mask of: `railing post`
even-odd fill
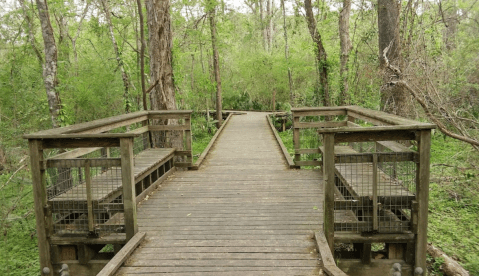
[[[330,249],[333,254],[334,252],[334,201],[335,179],[335,171],[334,148],[334,134],[327,133],[323,135],[324,144],[323,165],[324,196],[324,204],[323,208],[324,216],[323,230]]]
[[[301,146],[300,143],[300,130],[301,129],[297,128],[299,121],[299,115],[298,118],[294,112],[292,113],[293,119],[293,140],[295,153],[294,157],[294,161],[297,162],[301,160],[301,156],[300,154],[295,151],[298,150],[299,150]]]
[[[121,171],[123,192],[124,216],[124,220],[126,233],[126,237],[127,241],[131,239],[135,234],[138,230],[137,222],[136,203],[136,199],[134,177],[133,142],[133,138],[120,138],[121,167]]]
[[[192,160],[193,162],[192,153],[192,140],[191,121],[191,114],[189,114],[189,115],[185,120],[185,125],[187,126],[187,130],[185,130],[186,142],[185,150],[190,152],[191,155],[186,158],[188,160],[186,161],[190,163],[190,166],[192,166]]]
[[[42,140],[29,140],[29,147],[31,164],[31,168],[33,187],[33,195],[35,206],[36,224],[40,262],[40,267],[41,271],[48,271],[43,269],[49,267],[49,273],[44,273],[41,275],[52,275],[53,269],[51,264],[50,243],[47,236],[46,221],[50,219],[45,216],[45,207],[47,207],[47,200],[46,189],[44,181],[44,171],[41,166],[43,159]]]
[[[429,180],[430,172],[430,160],[431,138],[431,130],[426,130],[418,131],[418,145],[419,161],[417,165],[416,192],[416,197],[418,204],[418,223],[416,241],[416,267],[421,267],[423,270],[423,276],[426,276],[427,271],[426,266],[427,237],[428,217]]]

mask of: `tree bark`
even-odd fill
[[[44,42],[45,62],[43,66],[43,78],[47,96],[53,129],[59,127],[60,123],[58,117],[60,111],[61,105],[60,97],[57,90],[58,81],[57,78],[57,49],[52,26],[50,20],[48,8],[46,0],[36,0],[40,20],[41,24],[42,34]]]
[[[427,251],[432,257],[437,258],[443,258],[445,262],[441,265],[440,269],[448,276],[469,276],[470,274],[457,262],[445,254],[443,251],[431,244],[429,244],[427,250]]]
[[[209,17],[211,35],[213,55],[213,63],[214,71],[216,86],[216,111],[217,127],[219,128],[222,123],[222,95],[221,80],[219,68],[219,56],[217,48],[216,25],[215,18],[215,14],[216,8],[212,2],[209,2],[208,13],[208,19]]]
[[[292,74],[291,69],[289,65],[289,49],[287,32],[286,23],[286,18],[284,0],[281,0],[281,5],[283,16],[283,27],[284,31],[285,47],[285,59],[288,66],[288,78],[289,82],[290,100],[290,104],[293,108],[295,105],[295,96],[293,91],[293,87]]]
[[[316,21],[313,14],[311,0],[304,0],[305,7],[306,13],[306,18],[309,31],[315,46],[314,50],[316,55],[317,63],[317,67],[319,72],[320,84],[320,93],[323,99],[323,106],[330,106],[329,87],[328,80],[328,76],[327,55],[322,42],[321,36],[318,31],[316,27]]]
[[[343,0],[343,7],[339,15],[339,27],[340,41],[341,53],[340,60],[341,64],[340,71],[340,77],[342,82],[341,89],[341,105],[346,105],[347,100],[348,96],[348,65],[349,55],[352,48],[351,42],[349,34],[349,20],[351,8],[351,0]]]
[[[146,0],[147,22],[149,37],[150,76],[150,83],[153,87],[150,93],[150,110],[177,110],[173,78],[172,57],[172,35],[170,19],[170,5],[169,0]],[[162,137],[154,137],[156,146],[161,146],[174,147],[179,149],[183,149],[183,142],[181,134],[177,131],[171,131],[167,133],[169,140],[169,144],[159,144],[165,142]],[[155,119],[154,124],[177,124],[177,120],[157,121]]]
[[[140,71],[141,77],[140,75],[142,91],[142,96],[143,110],[147,110],[146,86],[145,82],[144,61],[145,44],[144,35],[144,21],[142,9],[141,0],[137,0],[137,3],[139,19],[140,23],[139,27],[140,31],[140,41],[141,45],[140,52]]]
[[[114,34],[113,30],[113,26],[110,15],[110,11],[109,6],[107,0],[101,0],[102,5],[104,10],[106,19],[109,27],[109,32],[115,53],[117,62],[121,72],[124,86],[125,113],[129,113],[130,112],[129,89],[129,80],[128,75],[127,75],[123,65],[123,61],[120,53],[118,47]]]
[[[401,47],[400,40],[399,27],[400,3],[396,0],[378,0],[378,8],[379,54],[380,66],[383,72],[383,82],[384,84],[381,89],[382,104],[385,111],[390,112],[405,117],[408,115],[407,106],[409,98],[408,94],[401,86],[391,85],[394,81],[400,80],[400,76],[389,70],[386,65],[386,60],[395,67],[402,68]]]

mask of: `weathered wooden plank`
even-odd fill
[[[54,156],[49,158],[50,159],[71,159],[79,157],[93,152],[99,150],[103,149],[99,147],[94,147],[96,148],[78,148],[73,150],[58,154]]]
[[[312,154],[321,153],[319,149],[315,148],[317,149],[296,149],[295,152],[297,154]]]
[[[328,247],[328,242],[323,231],[317,231],[319,232],[315,232],[315,238],[321,259],[323,263],[323,266],[328,273],[332,276],[347,276],[347,274],[346,274],[337,268],[336,263],[333,256],[331,252],[332,252],[333,248]]]
[[[68,168],[81,167],[85,167],[88,162],[90,167],[117,167],[121,165],[121,158],[76,158],[74,159],[49,159],[44,162],[44,168]]]
[[[108,263],[96,276],[110,276],[114,274],[139,245],[143,240],[147,234],[139,232],[134,235],[128,242]]]
[[[33,195],[35,207],[36,228],[37,230],[38,247],[40,259],[40,270],[47,266],[53,272],[52,268],[50,254],[50,242],[47,238],[47,232],[44,208],[46,205],[46,191],[44,183],[44,172],[41,168],[41,162],[43,161],[42,140],[29,140],[29,149],[31,164],[30,168],[32,175],[33,191]],[[45,275],[53,275],[53,273],[49,273]],[[51,220],[51,217],[46,219]]]
[[[270,119],[269,115],[267,115],[266,118],[270,127],[270,128],[272,131],[276,140],[276,141],[280,147],[284,158],[288,164],[289,168],[297,168],[295,165],[293,160],[291,156],[283,143]]]
[[[149,128],[150,131],[158,131],[173,130],[178,131],[187,130],[191,129],[189,125],[150,125]]]
[[[80,148],[85,147],[83,148],[100,147],[119,147],[119,139],[110,137],[92,137],[94,138],[83,137],[65,138],[55,139],[44,139],[42,145],[43,149],[52,148]]]
[[[422,130],[418,136],[418,143],[419,161],[417,165],[416,190],[418,207],[417,218],[417,239],[416,243],[415,266],[423,268],[423,276],[427,275],[426,263],[427,241],[428,217],[429,186],[430,168],[431,133],[431,130]]]
[[[301,129],[312,128],[332,128],[343,127],[347,126],[347,122],[345,121],[331,121],[327,122],[300,122],[294,125],[296,126],[293,127]]]
[[[414,234],[401,234],[397,233],[391,234],[383,234],[385,233],[371,235],[369,236],[362,235],[358,233],[353,233],[335,232],[335,242],[340,243],[377,243],[381,242],[390,243],[403,243],[412,241],[416,238]]]
[[[137,233],[138,229],[137,221],[136,200],[135,189],[134,172],[133,149],[133,140],[128,138],[122,138],[120,141],[121,169],[123,200],[124,207],[124,211],[126,234],[126,239],[129,240]]]
[[[143,117],[149,113],[146,111],[137,112],[101,119],[92,121],[60,128],[46,130],[38,132],[32,134],[24,135],[24,138],[29,139],[33,139],[38,138],[36,139],[48,138],[52,135],[64,134],[69,133],[76,133],[87,130],[96,128],[107,125],[110,125],[128,120],[138,118],[140,117],[143,121]]]
[[[211,149],[215,143],[216,141],[223,131],[224,128],[226,127],[230,120],[233,115],[234,114],[229,114],[227,118],[216,132],[215,134],[210,141],[207,146],[203,151],[195,163],[192,168],[193,169],[197,170],[201,165],[203,161],[208,155]]]
[[[334,134],[329,134],[324,134],[324,141],[323,164],[324,194],[323,209],[324,213],[323,228],[324,234],[328,245],[331,251],[334,250],[334,208],[326,208],[329,206],[334,206],[335,177],[335,173],[334,156],[334,149],[335,139]]]
[[[321,166],[321,161],[307,160],[305,161],[296,161],[294,162],[296,166]]]

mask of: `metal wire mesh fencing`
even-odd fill
[[[336,179],[336,201],[338,201],[335,214],[335,231],[367,232],[376,231],[382,233],[400,233],[411,230],[411,221],[410,217],[412,202],[415,198],[416,182],[416,164],[413,160],[414,156],[413,151],[405,151],[397,152],[378,144],[382,142],[361,142],[342,149],[335,159]]]
[[[118,150],[110,150],[103,148],[84,155],[79,158],[63,159],[53,159],[47,160],[47,167],[45,177],[47,185],[47,194],[52,214],[54,234],[99,234],[103,232],[123,232],[123,223],[121,214],[123,210],[121,169],[119,158],[111,158]]]

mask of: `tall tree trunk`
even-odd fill
[[[272,0],[265,0],[267,1],[266,16],[266,37],[267,47],[267,51],[271,52],[272,48],[272,37],[273,33],[272,16],[272,8],[273,10],[272,3],[273,5]]]
[[[268,51],[267,35],[266,31],[264,15],[263,2],[264,0],[259,0],[260,16],[260,22],[262,37],[263,46],[266,52],[267,51]],[[269,0],[266,0],[267,1]]]
[[[216,107],[217,127],[219,128],[222,123],[222,97],[221,80],[219,66],[219,56],[217,48],[216,25],[215,20],[215,16],[216,8],[210,0],[208,10],[208,14],[210,25],[211,37],[212,41],[213,59],[214,72],[216,85]]]
[[[40,20],[41,24],[42,34],[44,42],[45,62],[43,66],[43,77],[48,101],[51,120],[53,128],[59,127],[60,123],[58,117],[60,111],[61,105],[60,97],[57,90],[58,81],[57,78],[57,49],[52,26],[50,20],[48,8],[46,0],[36,0]]]
[[[146,0],[147,18],[147,22],[149,33],[150,80],[151,85],[157,83],[150,93],[150,100],[151,110],[177,110],[173,78],[172,57],[172,36],[170,18],[170,5],[169,0]],[[181,134],[177,131],[171,131],[167,134],[170,141],[170,143],[165,146],[179,148],[183,148],[183,142]],[[177,120],[169,120],[169,122],[161,121],[155,121],[154,124],[177,124]],[[161,146],[159,143],[163,141],[155,139],[156,146]]]
[[[36,56],[41,68],[43,65],[43,57],[39,49],[38,48],[33,29],[34,28],[32,18],[29,12],[28,8],[25,4],[24,0],[19,0],[20,5],[21,5],[24,17],[27,22],[28,26],[28,37],[27,35],[28,40],[32,47]]]
[[[407,110],[408,94],[399,86],[392,84],[392,81],[396,81],[399,80],[399,76],[387,68],[389,64],[400,69],[402,66],[399,19],[400,13],[400,3],[395,0],[378,0],[378,7],[379,55],[380,65],[383,71],[383,78],[384,84],[381,89],[381,94],[384,110],[401,116],[407,116]]]
[[[109,27],[109,32],[115,53],[117,62],[119,67],[122,74],[122,78],[124,86],[125,113],[129,113],[130,111],[129,88],[129,80],[128,75],[127,75],[123,65],[123,61],[120,53],[118,47],[114,34],[113,29],[113,25],[111,19],[109,7],[107,0],[101,0],[102,5],[104,10],[106,19]]]
[[[317,62],[317,66],[319,73],[321,89],[320,88],[323,100],[323,106],[331,106],[329,92],[328,76],[327,55],[323,45],[321,37],[316,27],[316,21],[313,14],[311,0],[304,0],[305,7],[306,13],[306,18],[310,34],[315,45],[314,51],[315,51]]]
[[[293,87],[292,74],[291,69],[289,65],[289,49],[287,32],[286,23],[286,18],[284,0],[281,0],[281,5],[283,16],[283,27],[284,31],[285,47],[285,56],[286,62],[288,66],[288,78],[289,82],[290,100],[290,104],[293,108],[295,105],[295,96],[293,91]]]
[[[143,110],[148,110],[147,106],[146,89],[145,81],[144,60],[145,44],[144,35],[144,21],[142,9],[141,0],[137,0],[137,3],[139,19],[140,25],[139,23],[140,35],[140,41],[141,45],[140,50],[140,71],[141,77],[140,75],[141,82],[142,94]]]
[[[87,1],[83,12],[81,16],[80,21],[78,24],[78,26],[76,34],[73,38],[69,36],[72,43],[72,48],[74,56],[75,66],[75,75],[78,76],[78,69],[79,71],[78,64],[78,55],[76,47],[76,42],[79,36],[81,31],[81,27],[84,19],[85,18],[89,8],[90,3],[91,2]]]
[[[343,0],[343,8],[340,13],[339,18],[339,29],[340,39],[341,55],[340,60],[341,64],[340,71],[340,77],[342,82],[341,89],[341,105],[345,105],[347,101],[348,95],[348,65],[349,55],[352,48],[351,42],[349,34],[349,20],[351,8],[351,0]]]

